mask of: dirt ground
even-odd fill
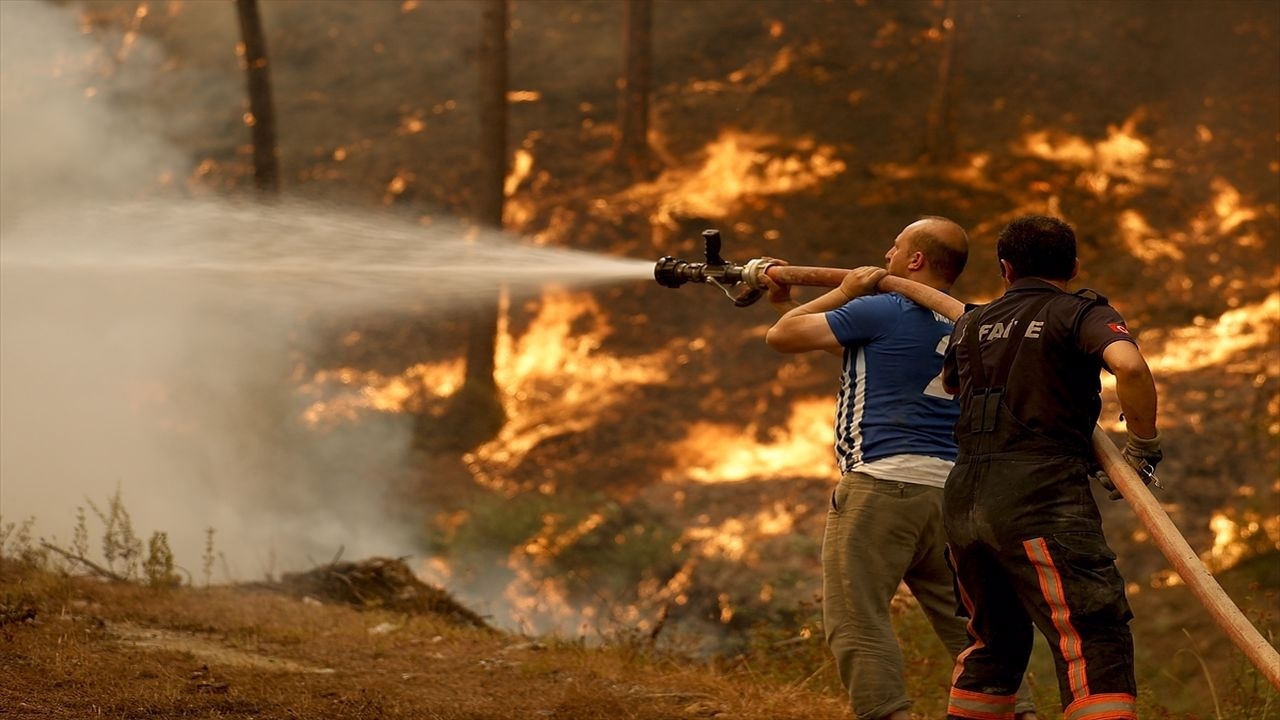
[[[574,642],[536,640],[476,627],[439,615],[375,611],[261,590],[224,588],[163,590],[46,573],[9,562],[0,563],[0,606],[0,717],[49,720],[94,717],[135,718],[384,718],[500,720],[535,718],[614,719],[710,718],[748,720],[846,717],[837,697],[765,679],[744,665],[727,672],[654,652],[641,637],[595,650]]]

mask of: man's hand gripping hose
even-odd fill
[[[1155,473],[1156,466],[1164,457],[1160,446],[1161,438],[1159,434],[1152,438],[1141,438],[1130,432],[1125,446],[1121,451],[1122,458],[1134,470],[1145,485],[1163,490],[1164,486]],[[1110,500],[1120,500],[1124,495],[1115,485],[1110,476],[1105,470],[1100,467],[1093,472],[1093,477],[1108,491]]]
[[[1121,451],[1100,427],[1095,426],[1092,443],[1099,469],[1109,482],[1108,489],[1124,498],[1177,573],[1223,631],[1275,687],[1280,690],[1280,653],[1261,635],[1218,584],[1147,487],[1162,487],[1154,472],[1162,457],[1159,435],[1149,438],[1130,437]],[[703,234],[706,245],[706,262],[691,262],[664,256],[655,266],[655,280],[666,287],[677,288],[689,282],[710,284],[720,288],[738,306],[751,305],[768,291],[761,278],[766,274],[777,284],[833,288],[839,286],[849,269],[784,265],[768,258],[757,258],[739,266],[720,258],[720,232],[708,229]],[[955,321],[964,311],[964,304],[939,290],[902,278],[886,275],[876,287],[881,292],[896,292]]]

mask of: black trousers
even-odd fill
[[[1089,488],[1088,463],[1073,457],[1007,453],[960,457],[944,489],[944,520],[959,598],[968,616],[971,644],[957,659],[948,714],[950,720],[996,720],[1013,717],[1013,698],[1029,661],[1035,627],[1046,637],[1054,658],[1065,720],[1136,719],[1132,637],[1128,625],[1131,614],[1115,558],[1102,533],[1100,517]]]

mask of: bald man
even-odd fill
[[[942,360],[954,325],[946,318],[897,294],[877,294],[876,286],[886,274],[907,278],[947,292],[965,267],[969,241],[962,227],[947,218],[928,216],[903,228],[885,255],[886,268],[865,267],[852,270],[839,287],[801,306],[790,298],[790,289],[765,276],[770,301],[783,315],[766,335],[767,344],[783,353],[826,351],[844,357],[835,425],[835,454],[842,476],[831,497],[823,545],[823,615],[825,635],[857,720],[909,720],[912,701],[906,691],[902,654],[891,624],[890,602],[904,581],[953,659],[969,644],[964,620],[958,617],[952,574],[944,557],[945,539],[941,511],[942,488],[957,455],[953,431],[961,409],[941,383]],[[1019,693],[1018,718],[1035,720],[1034,708],[1024,687]]]

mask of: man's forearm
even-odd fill
[[[785,315],[790,311],[800,306],[800,303],[790,299],[783,302],[772,302],[770,303],[778,313],[780,317]]]
[[[782,315],[782,319],[794,316],[829,312],[845,305],[852,299],[840,288],[835,288],[804,304],[797,304]]]
[[[1130,433],[1141,438],[1152,438],[1156,436],[1157,394],[1154,380],[1149,367],[1136,345],[1128,342],[1113,342],[1103,351],[1103,359],[1116,377],[1116,393]]]
[[[1148,373],[1117,375],[1116,382],[1117,395],[1128,431],[1132,434],[1142,438],[1154,438],[1157,433],[1157,395],[1153,377]]]

